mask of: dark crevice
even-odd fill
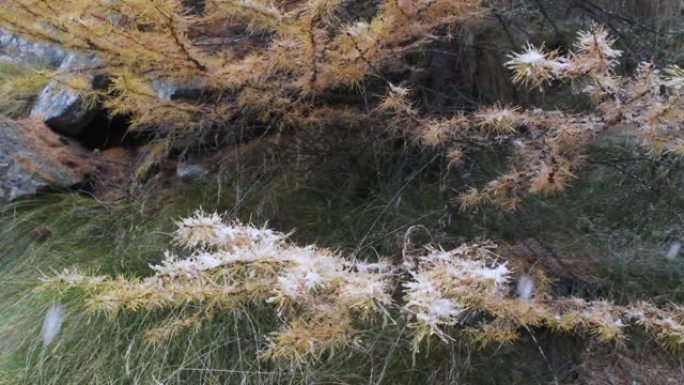
[[[127,137],[131,137],[127,133],[129,126],[127,117],[116,117],[112,118],[108,116],[107,112],[103,110],[99,110],[91,123],[84,129],[82,134],[75,138],[85,147],[92,150],[103,150],[114,147],[125,145],[128,140]]]

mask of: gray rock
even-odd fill
[[[56,46],[42,43],[33,42],[19,37],[9,32],[0,29],[0,60],[16,64],[28,65],[34,67],[39,67],[56,68],[64,61],[66,54],[63,50]]]
[[[197,97],[202,91],[204,87],[200,81],[196,80],[190,80],[182,82],[165,79],[161,80],[157,80],[151,81],[151,85],[158,99],[167,102],[177,99],[185,99]]]
[[[76,136],[80,134],[87,125],[91,123],[96,114],[96,107],[85,104],[81,95],[76,91],[67,87],[63,84],[53,80],[43,89],[31,111],[31,116],[41,119],[54,130],[65,135]],[[95,67],[100,63],[96,57],[87,57],[75,54],[69,54],[57,71],[66,74],[76,74],[82,72],[87,72],[89,68]],[[88,74],[91,84],[95,79],[94,74]]]
[[[35,193],[47,187],[57,187],[66,188],[83,182],[86,176],[94,170],[87,160],[88,152],[60,137],[39,121],[32,121],[16,122],[0,115],[0,202],[6,202]]]

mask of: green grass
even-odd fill
[[[72,294],[60,299],[53,293],[35,292],[39,277],[74,265],[100,274],[149,275],[148,264],[158,261],[169,242],[174,220],[202,207],[282,230],[296,229],[292,239],[301,244],[315,243],[366,257],[386,255],[399,259],[406,231],[410,226],[426,226],[411,238],[418,242],[434,241],[451,245],[463,240],[486,237],[514,244],[534,237],[548,244],[565,262],[590,266],[590,276],[578,276],[559,270],[558,275],[589,284],[591,294],[605,296],[621,302],[641,298],[653,298],[662,303],[681,300],[681,260],[668,264],[663,257],[665,243],[681,235],[681,182],[671,176],[682,170],[676,159],[657,162],[642,158],[630,144],[607,142],[595,149],[577,184],[562,196],[530,199],[519,213],[505,214],[489,209],[473,214],[459,213],[445,203],[456,194],[443,186],[458,186],[457,181],[441,179],[442,171],[430,154],[415,154],[413,169],[396,159],[379,161],[382,175],[366,169],[345,171],[346,178],[325,171],[312,174],[288,172],[269,166],[269,172],[239,171],[221,181],[211,180],[201,184],[168,183],[143,187],[156,193],[144,200],[103,205],[89,197],[72,194],[50,194],[0,208],[0,361],[0,384],[458,384],[545,384],[556,378],[568,384],[588,356],[598,360],[615,346],[595,346],[581,336],[550,335],[541,330],[533,331],[549,362],[540,355],[538,346],[527,333],[515,345],[480,348],[460,338],[449,346],[434,340],[414,355],[401,323],[382,330],[377,324],[364,331],[361,347],[299,366],[255,359],[276,322],[272,312],[255,306],[218,315],[199,330],[189,330],[168,341],[153,346],[144,340],[143,331],[174,316],[174,312],[124,313],[111,319],[82,311],[82,299]],[[60,336],[46,349],[40,342],[40,329],[46,309],[58,299],[68,308]],[[645,336],[627,341],[628,351],[637,356],[656,355],[669,365],[678,365],[678,356],[663,356]],[[621,171],[605,165],[605,161],[627,156],[640,158]],[[43,240],[34,240],[33,229],[48,228],[52,235]],[[624,172],[650,182],[648,188]]]
[[[663,304],[669,301],[681,302],[684,298],[681,284],[684,273],[684,264],[682,256],[671,262],[664,257],[671,242],[684,239],[684,180],[684,158],[672,156],[657,160],[649,158],[627,138],[613,138],[591,149],[585,168],[578,175],[577,181],[566,193],[551,197],[530,197],[522,210],[514,215],[498,216],[499,222],[493,219],[497,215],[490,213],[486,229],[493,237],[502,238],[514,243],[526,239],[541,240],[569,265],[576,269],[581,278],[593,281],[596,286],[593,295],[608,297],[620,302],[645,298],[656,299]],[[547,257],[551,250],[541,250]],[[545,262],[553,262],[551,258],[546,258]]]
[[[74,265],[107,274],[144,275],[149,273],[147,264],[158,260],[168,243],[168,231],[172,229],[171,219],[188,213],[207,198],[202,189],[190,188],[176,195],[174,202],[139,212],[126,204],[119,207],[104,207],[88,198],[74,195],[53,195],[4,207],[2,211],[3,229],[0,235],[3,257],[0,278],[4,282],[0,302],[0,340],[2,344],[0,384],[156,384],[210,384],[413,383],[441,383],[439,377],[454,379],[476,376],[478,367],[464,364],[476,354],[501,357],[492,351],[473,352],[467,345],[442,346],[435,344],[428,354],[412,355],[409,342],[397,325],[381,330],[377,326],[365,331],[363,348],[352,352],[339,352],[333,357],[299,367],[292,367],[287,363],[271,363],[255,359],[275,321],[271,312],[256,308],[243,309],[219,315],[198,331],[191,330],[167,342],[152,345],[144,340],[143,331],[174,315],[170,312],[123,314],[112,319],[85,313],[80,305],[82,300],[71,295],[61,299],[68,310],[60,336],[54,344],[44,348],[40,340],[40,328],[46,309],[58,298],[52,293],[35,292],[39,276]],[[45,241],[32,240],[31,233],[39,225],[53,232]],[[336,209],[346,211],[350,203],[340,200]],[[331,223],[329,229],[336,227],[345,235],[346,227]],[[450,357],[446,360],[438,360],[434,357]]]

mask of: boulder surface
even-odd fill
[[[35,193],[48,187],[67,188],[81,183],[96,169],[90,160],[91,154],[80,146],[54,133],[40,121],[32,120],[27,120],[19,122],[0,116],[0,202],[6,202]]]
[[[37,68],[56,68],[62,63],[66,56],[66,53],[61,48],[48,44],[33,42],[19,37],[7,31],[0,29],[0,61],[3,61],[19,65],[25,65]]]
[[[88,105],[77,91],[71,89],[63,84],[53,80],[43,89],[31,111],[31,116],[42,119],[52,129],[60,133],[71,136],[78,136],[93,120],[97,111],[96,106]],[[57,71],[69,75],[76,74],[83,72],[88,73],[88,69],[97,66],[98,62],[96,58],[83,56],[75,54],[69,54]],[[91,74],[86,74],[92,84],[95,77]]]

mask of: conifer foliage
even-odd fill
[[[178,228],[174,234],[174,244],[184,250],[182,258],[168,251],[160,264],[151,266],[154,274],[143,279],[86,275],[74,270],[43,278],[43,288],[64,293],[80,292],[87,310],[115,316],[120,312],[137,312],[188,308],[146,332],[151,343],[171,338],[189,328],[201,328],[204,322],[220,312],[227,312],[250,305],[270,306],[280,321],[280,328],[271,335],[269,345],[264,347],[262,358],[301,361],[341,350],[363,346],[360,332],[374,322],[386,327],[390,322],[407,324],[414,341],[414,349],[418,350],[424,339],[434,335],[447,344],[460,332],[480,344],[513,342],[519,337],[521,330],[544,327],[556,331],[586,333],[601,342],[620,340],[629,327],[641,327],[655,334],[664,345],[674,348],[684,343],[684,322],[682,308],[663,309],[646,302],[621,307],[605,300],[589,301],[578,297],[558,298],[549,293],[549,279],[540,272],[532,277],[517,273],[498,256],[494,243],[465,244],[448,251],[429,247],[414,260],[398,264],[388,261],[366,262],[348,259],[338,253],[311,245],[303,247],[291,243],[285,234],[235,222],[226,224],[220,216],[199,211],[194,215],[177,222]],[[521,282],[528,287],[521,291]]]
[[[614,48],[615,39],[611,38],[603,26],[593,25],[588,31],[579,31],[573,50],[565,55],[529,45],[521,52],[511,54],[505,65],[512,73],[513,82],[541,90],[555,81],[566,82],[572,85],[575,92],[587,94],[596,106],[595,111],[581,114],[537,109],[523,110],[519,107],[498,105],[489,107],[483,107],[471,114],[435,119],[423,117],[411,105],[410,88],[391,85],[387,95],[378,110],[395,118],[394,126],[400,126],[424,146],[442,148],[452,165],[457,165],[467,153],[493,143],[507,145],[511,149],[507,171],[480,189],[473,187],[459,196],[461,207],[467,208],[486,203],[493,203],[505,209],[517,209],[525,193],[554,193],[562,191],[575,178],[574,173],[582,164],[585,149],[595,140],[605,135],[618,133],[634,135],[653,157],[684,153],[684,102],[683,98],[684,70],[676,65],[660,70],[652,63],[644,62],[639,65],[634,76],[621,76],[614,71],[623,52]]]
[[[327,0],[276,1],[268,0],[211,0],[190,2],[178,0],[59,0],[7,0],[0,3],[0,26],[26,37],[58,44],[67,49],[95,55],[101,59],[101,66],[92,70],[111,76],[109,89],[96,91],[81,86],[81,92],[95,92],[111,113],[131,115],[133,126],[147,126],[190,129],[225,122],[240,112],[254,111],[262,118],[277,117],[294,122],[306,115],[311,105],[311,97],[333,88],[358,86],[369,73],[375,72],[384,61],[399,54],[405,49],[429,41],[432,28],[475,16],[484,11],[480,0],[450,0],[420,1],[390,0],[374,2]],[[205,92],[201,101],[173,101],[159,91],[159,84],[188,86]]]
[[[621,340],[630,328],[644,328],[669,348],[684,344],[684,313],[680,307],[659,307],[647,302],[617,305],[606,300],[555,296],[544,273],[519,272],[497,253],[496,245],[488,242],[465,244],[449,251],[430,246],[412,260],[359,261],[321,247],[295,245],[284,233],[235,222],[226,223],[219,215],[199,212],[178,222],[172,247],[146,278],[96,276],[73,270],[43,278],[43,287],[82,294],[86,310],[114,316],[122,312],[180,310],[146,334],[152,343],[169,339],[189,328],[199,328],[216,314],[254,305],[272,311],[278,324],[263,351],[263,358],[300,361],[364,344],[362,331],[370,325],[405,325],[417,351],[430,338],[447,343],[461,334],[481,344],[511,342],[531,328],[588,335],[599,341]],[[333,110],[320,99],[327,91],[362,88],[363,81],[404,52],[430,43],[434,29],[483,15],[496,3],[474,0],[384,0],[371,2],[332,0],[201,0],[3,0],[0,4],[0,26],[28,38],[50,42],[76,52],[98,56],[100,65],[90,71],[108,76],[107,89],[92,89],[87,79],[60,73],[60,81],[84,94],[86,101],[101,103],[110,113],[129,116],[134,127],[193,131],[247,116],[293,127],[302,126]],[[503,61],[516,85],[541,90],[556,82],[568,82],[575,92],[586,94],[596,107],[589,114],[495,105],[446,117],[429,116],[414,102],[410,85],[387,83],[387,95],[372,108],[344,109],[352,118],[369,117],[431,149],[440,150],[455,168],[472,152],[494,145],[509,147],[505,172],[483,186],[467,188],[458,198],[463,209],[490,203],[511,211],[519,207],[525,194],[562,192],[573,180],[590,142],[614,131],[634,135],[653,157],[684,152],[684,70],[674,65],[660,70],[652,63],[641,63],[633,76],[616,73],[622,53],[604,27],[597,25],[578,33],[574,47],[565,54],[529,44]],[[202,90],[191,98],[175,97],[165,90],[176,87]]]
[[[172,253],[166,253],[160,264],[151,266],[155,275],[141,280],[82,275],[73,270],[45,280],[46,287],[68,288],[75,287],[86,293],[88,309],[113,315],[120,311],[172,309],[190,305],[197,309],[184,317],[174,318],[146,333],[152,342],[172,337],[185,328],[198,326],[215,312],[227,311],[250,303],[270,304],[283,322],[283,327],[274,335],[265,355],[277,358],[287,357],[299,360],[306,355],[322,353],[354,343],[356,330],[353,321],[383,317],[391,303],[392,267],[386,262],[372,263],[345,260],[335,252],[313,246],[299,247],[288,242],[285,234],[238,223],[225,224],[218,215],[200,212],[179,222],[174,237],[175,244],[185,250],[185,257],[181,258]]]
[[[110,80],[108,88],[93,90],[85,79],[67,74],[57,75],[65,85],[81,90],[89,104],[99,100],[110,113],[129,116],[133,126],[194,133],[200,128],[247,120],[269,121],[283,127],[301,127],[318,121],[327,115],[342,114],[340,108],[330,108],[320,98],[327,92],[358,89],[370,75],[382,75],[382,68],[407,51],[431,43],[435,29],[487,14],[498,3],[473,0],[442,0],[420,1],[388,0],[373,2],[329,0],[283,1],[261,0],[211,0],[190,2],[177,0],[99,0],[95,1],[7,0],[0,3],[0,26],[26,37],[54,43],[72,50],[100,57],[100,65],[90,70],[107,75]],[[605,134],[618,132],[634,134],[653,156],[684,152],[683,111],[684,70],[674,65],[660,70],[653,63],[641,62],[634,75],[619,75],[616,70],[623,52],[615,48],[615,40],[603,26],[596,25],[578,33],[575,45],[566,54],[527,44],[521,52],[510,54],[505,66],[510,70],[513,82],[525,87],[543,90],[555,82],[569,83],[575,92],[586,94],[596,105],[594,112],[574,113],[498,105],[481,107],[473,113],[437,118],[424,115],[412,101],[410,85],[387,83],[388,94],[372,109],[343,105],[345,119],[355,120],[372,118],[374,122],[409,135],[425,146],[441,148],[454,167],[470,154],[494,144],[509,146],[509,169],[485,186],[471,187],[458,196],[463,209],[490,202],[509,210],[518,208],[525,193],[557,193],[571,183],[590,143]],[[175,97],[169,90],[177,87],[202,91],[191,98]]]

